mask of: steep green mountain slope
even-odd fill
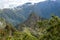
[[[31,27],[27,27],[27,26],[23,27],[23,30],[17,30],[15,27],[13,27],[14,26],[8,23],[6,23],[6,26],[5,27],[3,26],[2,27],[4,27],[4,28],[0,29],[0,40],[60,40],[60,18],[58,16],[52,16],[50,19],[47,20],[40,20],[38,22],[36,22],[36,25],[39,25],[33,28],[32,28],[33,27],[33,23]],[[32,19],[31,19],[32,20]],[[2,22],[3,23],[3,22]],[[0,26],[1,27],[1,26]],[[22,27],[22,26],[21,26]],[[21,28],[20,28],[21,29]]]

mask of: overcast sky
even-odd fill
[[[23,3],[30,2],[35,3],[44,1],[46,0],[0,0],[0,8],[5,8],[14,7],[15,6],[25,4]]]

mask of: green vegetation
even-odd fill
[[[40,20],[39,22],[37,22],[37,24],[39,26],[35,27],[35,29],[33,29],[29,27],[25,27],[23,28],[23,31],[19,31],[15,29],[11,24],[7,24],[5,29],[2,30],[2,29],[0,30],[0,40],[60,40],[60,18],[58,16],[53,16],[49,19],[48,20]],[[36,28],[38,29],[36,30]],[[33,30],[32,32],[31,30]],[[36,30],[36,31],[35,31]]]

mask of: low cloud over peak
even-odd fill
[[[1,0],[0,3],[0,8],[6,8],[13,7],[24,4],[24,3],[28,2],[35,3],[44,1],[46,0]]]

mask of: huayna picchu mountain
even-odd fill
[[[27,20],[22,23],[18,25],[16,26],[18,26],[18,30],[22,30],[24,28],[22,27],[26,27],[35,28],[37,26],[36,23],[41,20],[45,20],[45,19],[37,15],[36,13],[32,12],[29,16]]]

